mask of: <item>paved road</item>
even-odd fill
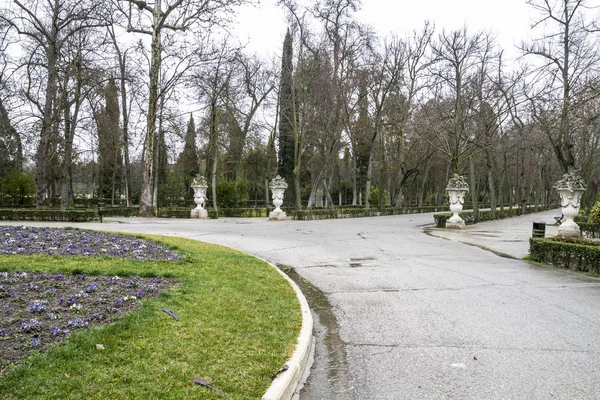
[[[203,221],[124,219],[125,223],[83,224],[88,228],[130,232],[157,233],[191,238],[224,245],[256,255],[274,263],[292,266],[302,278],[316,286],[317,330],[317,354],[312,373],[300,397],[307,399],[598,399],[600,393],[600,281],[558,270],[539,267],[520,260],[510,259],[462,242],[493,248],[504,254],[519,256],[527,249],[522,235],[531,230],[532,216],[473,227],[461,233],[432,233],[447,236],[447,240],[424,233],[423,226],[432,223],[432,214],[306,222],[289,221],[271,222],[260,219],[224,219]],[[534,217],[551,222],[555,211]],[[515,239],[510,232],[512,228],[520,232]]]

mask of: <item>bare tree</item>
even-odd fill
[[[398,88],[404,74],[407,60],[406,55],[406,44],[397,38],[393,38],[388,42],[384,43],[380,51],[373,53],[369,71],[369,85],[368,96],[370,104],[369,110],[371,123],[370,130],[370,141],[368,144],[368,164],[365,188],[365,207],[370,208],[369,199],[373,170],[374,145],[378,137],[381,133],[386,123],[385,116],[389,101],[391,96]]]
[[[224,0],[220,1],[202,0],[156,0],[153,6],[143,1],[131,0],[120,1],[113,0],[116,7],[126,18],[128,31],[151,36],[151,49],[149,75],[149,93],[143,174],[140,201],[140,215],[148,217],[154,216],[153,198],[154,184],[154,176],[156,165],[156,140],[157,118],[159,106],[159,86],[163,47],[163,31],[170,31],[178,33],[181,38],[186,31],[197,30],[209,30],[213,26],[225,23],[225,18],[235,5],[243,4],[247,0]],[[137,18],[141,14],[145,14],[146,18]]]
[[[577,164],[574,136],[580,125],[575,119],[578,109],[583,107],[597,96],[597,91],[588,91],[588,87],[597,87],[599,81],[600,49],[596,35],[590,33],[590,29],[595,21],[586,21],[585,12],[588,7],[586,0],[527,0],[529,4],[540,14],[539,20],[533,24],[532,29],[540,29],[543,33],[531,43],[523,43],[520,47],[524,55],[536,60],[531,80],[535,89],[529,98],[533,115],[545,132],[563,169],[567,172]]]
[[[82,31],[104,25],[104,21],[97,14],[100,8],[99,3],[82,2],[75,0],[13,0],[14,8],[0,10],[0,19],[6,23],[24,39],[23,45],[30,62],[23,66],[27,69],[30,78],[25,92],[28,99],[37,108],[41,121],[41,129],[36,162],[36,207],[46,207],[46,171],[48,163],[50,141],[59,124],[58,103],[59,67],[65,45],[72,37]],[[44,69],[43,82],[39,82],[39,86],[33,87],[36,83],[31,74],[40,68]],[[37,90],[41,90],[45,93],[38,98]]]
[[[480,151],[479,140],[469,126],[476,97],[473,88],[478,77],[478,73],[481,63],[485,64],[493,43],[489,35],[482,32],[470,34],[466,28],[449,32],[444,31],[440,34],[437,42],[432,45],[435,63],[432,67],[434,77],[436,80],[434,97],[441,100],[438,104],[443,106],[438,117],[442,119],[443,125],[432,125],[433,131],[437,138],[434,146],[440,151],[447,156],[451,168],[454,173],[460,173],[464,163],[474,154]]]

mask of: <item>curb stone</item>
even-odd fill
[[[272,264],[268,263],[287,280],[294,290],[300,303],[303,320],[295,351],[286,363],[288,369],[277,376],[263,396],[261,400],[287,400],[291,399],[302,380],[313,349],[313,320],[310,308],[306,299],[296,283],[291,280],[287,275],[278,268]]]

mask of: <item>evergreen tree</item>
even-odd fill
[[[285,203],[292,205],[295,198],[293,183],[294,176],[293,172],[294,168],[295,140],[295,125],[296,117],[294,100],[293,81],[293,55],[292,38],[288,28],[283,45],[281,77],[279,92],[279,135],[278,174],[288,182],[288,187],[285,197]]]
[[[0,178],[6,175],[10,171],[22,171],[23,161],[22,147],[19,134],[11,124],[8,114],[3,104],[0,98]]]
[[[113,79],[110,79],[105,90],[105,98],[106,106],[95,115],[97,124],[98,134],[98,152],[99,174],[99,197],[104,198],[114,198],[117,187],[121,177],[122,165],[122,156],[121,133],[119,125],[119,109],[117,88]]]
[[[196,130],[193,115],[190,114],[190,118],[187,126],[187,130],[185,136],[185,141],[184,148],[178,159],[177,163],[182,174],[185,187],[185,197],[193,197],[193,192],[191,188],[192,179],[199,173],[199,160],[196,145]]]

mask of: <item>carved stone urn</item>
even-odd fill
[[[284,193],[288,186],[284,178],[283,178],[278,175],[270,182],[269,186],[272,192],[272,196],[273,204],[276,208],[269,215],[269,220],[283,220],[287,217],[285,212],[280,208],[283,203]]]
[[[561,204],[561,211],[565,219],[558,228],[558,236],[563,237],[580,237],[580,229],[573,219],[579,212],[581,196],[586,189],[585,183],[582,178],[576,170],[570,170],[568,173],[564,174],[562,179],[556,182],[553,187],[557,191],[560,196]]]
[[[446,192],[448,193],[450,206],[450,210],[454,215],[446,221],[445,227],[449,229],[463,229],[465,226],[465,222],[459,215],[463,208],[464,201],[464,197],[469,190],[469,187],[463,176],[459,176],[458,174],[455,174],[449,181],[446,188]]]
[[[207,187],[206,179],[202,176],[198,175],[193,179],[191,187],[194,189],[194,201],[197,205],[197,207],[191,210],[191,218],[197,218],[204,219],[208,218],[207,210],[204,209],[204,205],[206,200],[206,193]]]

